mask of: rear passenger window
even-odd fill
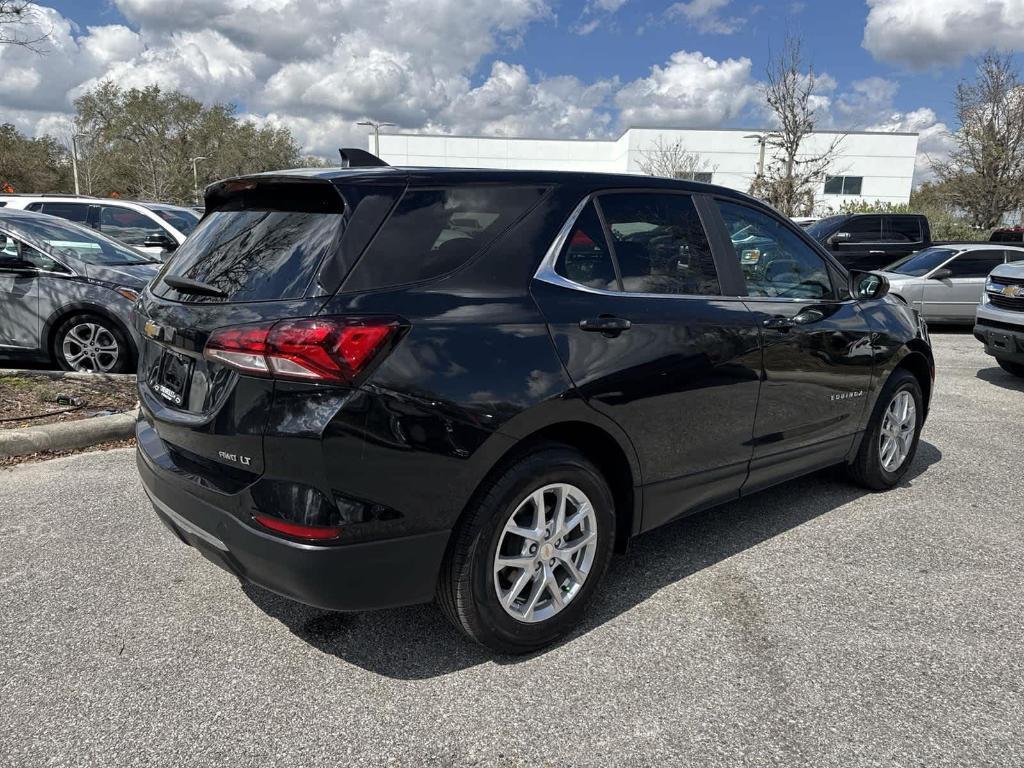
[[[1011,262],[1024,261],[1024,251],[1014,250],[1005,250],[1006,258],[1006,262]]]
[[[891,216],[888,220],[888,235],[885,241],[890,241],[896,243],[915,243],[922,242],[922,238],[920,222],[916,217],[900,216]]]
[[[41,204],[39,208],[34,210],[39,210],[43,213],[59,217],[71,221],[86,224],[88,217],[89,205],[77,203],[53,203],[49,202]]]
[[[610,290],[618,290],[614,268],[600,221],[591,202],[579,216],[556,264],[555,271],[564,277],[578,284],[597,289]]]
[[[1004,262],[1003,251],[983,250],[981,251],[968,251],[960,254],[952,261],[944,266],[951,271],[950,278],[984,278],[997,266]]]
[[[689,295],[720,295],[721,291],[710,247],[691,196],[676,194],[619,193],[599,196],[598,201],[611,236],[611,247],[618,264],[624,291],[635,293]]]
[[[99,223],[101,231],[105,234],[129,245],[144,246],[149,238],[166,234],[160,225],[145,215],[133,210],[119,206],[104,205],[100,209]]]
[[[405,194],[359,261],[344,287],[346,291],[372,289],[431,279],[455,270],[486,248],[515,221],[538,202],[547,189],[541,187],[491,186],[481,185],[431,188],[411,188]]]

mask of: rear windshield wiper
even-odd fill
[[[163,278],[163,282],[169,286],[181,292],[198,295],[203,295],[226,298],[229,295],[225,291],[207,283],[173,275],[168,275]]]

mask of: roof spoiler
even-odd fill
[[[356,148],[339,148],[339,153],[341,157],[342,167],[346,168],[363,167],[387,167],[389,164],[367,151]]]

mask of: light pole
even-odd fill
[[[762,178],[764,170],[765,150],[767,136],[764,134],[750,134],[743,137],[757,139],[759,146],[759,157],[757,167],[757,178]]]
[[[379,141],[380,135],[380,128],[385,127],[392,127],[396,124],[388,122],[380,122],[369,120],[357,122],[357,125],[362,126],[372,127],[374,131],[375,145],[375,156],[380,157]]]
[[[194,202],[197,207],[199,204],[198,184],[197,167],[197,162],[209,159],[205,156],[192,157],[190,161],[192,163],[194,184]]]
[[[85,136],[85,134],[77,133],[72,135],[71,139],[72,143],[72,163],[73,167],[74,189],[76,196],[80,195],[80,190],[77,159],[78,152],[77,145],[77,138],[81,136]]]

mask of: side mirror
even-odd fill
[[[837,232],[832,235],[829,239],[829,243],[832,245],[836,245],[850,241],[852,235],[848,232]]]
[[[151,234],[146,237],[142,247],[161,248],[168,251],[174,251],[177,247],[177,243],[166,234]]]
[[[855,271],[850,273],[850,293],[855,299],[864,300],[873,300],[881,298],[889,292],[890,285],[888,280],[885,276],[871,272],[861,272]]]
[[[943,280],[952,277],[952,270],[944,267],[935,271],[929,278],[935,280]]]

